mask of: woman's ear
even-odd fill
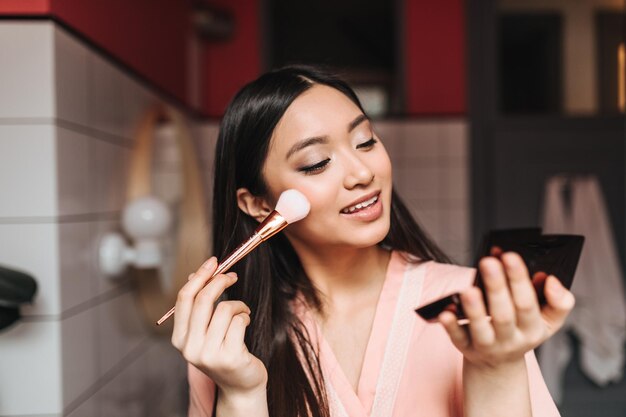
[[[262,197],[254,196],[247,188],[239,188],[237,191],[237,197],[238,207],[244,212],[255,219],[259,222],[263,221],[267,215],[271,214],[272,209]]]

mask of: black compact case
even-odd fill
[[[474,264],[477,270],[474,285],[479,287],[484,292],[484,286],[477,263],[485,256],[492,256],[499,257],[502,253],[511,251],[516,252],[524,259],[541,305],[545,305],[544,286],[547,276],[552,275],[556,276],[567,289],[571,287],[584,242],[584,237],[579,235],[541,234],[541,228],[522,228],[514,229],[492,230],[484,236]],[[459,320],[466,319],[462,306],[459,292],[455,293],[424,305],[414,311],[427,321],[435,321],[440,313],[446,310],[454,312]]]

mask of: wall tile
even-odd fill
[[[43,321],[41,322],[22,322],[0,333],[0,388],[0,415],[11,415],[61,414],[62,410],[60,347],[60,323],[56,321]],[[32,399],[36,394],[36,400]]]
[[[439,156],[441,152],[440,127],[440,122],[424,121],[411,121],[405,122],[401,125],[404,131],[405,145],[404,144],[403,159],[430,158],[435,158]]]
[[[472,263],[474,254],[471,251],[469,244],[469,242],[465,241],[445,240],[440,241],[442,242],[438,242],[446,253],[453,258],[454,261],[460,265],[473,267]]]
[[[401,124],[396,121],[377,121],[373,123],[373,128],[383,143],[386,150],[390,157],[393,166],[395,166],[396,162],[404,155],[404,130]]]
[[[470,261],[469,246],[469,196],[467,134],[467,122],[461,120],[430,120],[386,121],[378,131],[390,134],[397,132],[399,140],[388,148],[394,169],[394,182],[397,189],[419,222],[439,245],[459,262],[466,263]]]
[[[96,330],[97,321],[94,309],[88,309],[80,313],[65,319],[61,323],[62,374],[63,388],[63,404],[65,408],[86,390],[96,383],[98,375],[97,369]]]
[[[124,146],[117,144],[99,140],[93,140],[93,156],[94,162],[92,174],[89,176],[92,180],[93,211],[98,213],[107,212],[118,212],[122,210],[125,204],[126,194],[126,183],[128,178],[131,153],[130,149]]]
[[[453,120],[442,124],[441,129],[441,137],[443,145],[443,152],[448,158],[457,159],[465,159],[469,157],[468,142],[467,122],[463,120]]]
[[[181,357],[173,349],[165,350],[160,347],[164,344],[170,344],[166,340],[156,339],[151,339],[144,350],[135,357],[99,391],[94,396],[102,417],[109,416],[140,417],[144,416],[161,417],[186,416],[186,368],[179,363],[177,367],[171,360],[173,356]]]
[[[214,157],[215,146],[219,132],[219,124],[215,122],[204,122],[194,126],[191,133],[198,145],[198,150],[200,154],[200,159],[208,161],[212,161]]]
[[[90,53],[89,58],[89,70],[90,74],[89,83],[89,116],[90,126],[98,130],[107,134],[123,137],[124,133],[123,120],[123,87],[125,86],[123,82],[123,77],[118,69],[112,64],[102,57],[95,53]]]
[[[155,391],[153,387],[163,381],[156,369],[152,368],[149,360],[148,353],[152,348],[154,343],[150,344],[137,359],[136,357],[133,362],[121,372],[117,378],[125,390],[119,397],[119,404],[125,411],[126,415],[139,417],[145,415],[159,415],[155,413],[146,412],[150,405],[158,404],[160,397],[157,395],[149,395]]]
[[[440,227],[441,219],[441,214],[439,210],[428,209],[422,208],[420,204],[414,200],[408,200],[407,204],[412,214],[418,223],[426,232],[430,236],[437,241],[442,238],[442,232]]]
[[[148,89],[140,82],[131,76],[120,71],[117,78],[121,85],[121,107],[120,134],[125,138],[130,140],[134,137],[147,110],[151,108],[160,101],[157,96]]]
[[[19,416],[15,416],[17,417],[63,417],[63,414],[56,414],[58,413],[51,414],[47,413],[45,414],[30,414],[24,415],[26,414],[20,414]],[[14,417],[14,416],[8,416],[10,417]]]
[[[186,415],[187,402],[186,379],[186,367],[179,354],[172,348],[168,348],[169,342],[163,339],[151,339],[145,350],[135,357],[99,391],[94,396],[102,417],[107,416],[141,417],[148,415],[152,417],[169,417]]]
[[[186,415],[188,399],[187,382],[187,367],[186,363],[180,354],[167,339],[154,340],[144,357],[142,379],[136,380],[135,384],[143,384],[142,396],[144,400],[144,411],[145,415],[170,416],[179,416]],[[158,402],[150,401],[150,398],[160,398]]]
[[[457,208],[441,209],[442,216],[445,220],[441,225],[442,232],[448,240],[463,241],[467,241],[469,238],[469,216],[468,209],[462,205]]]
[[[147,332],[142,321],[141,314],[135,303],[134,294],[127,292],[99,305],[97,309],[97,328],[98,332],[99,368],[100,376],[110,371],[114,366],[142,342],[147,336]]]
[[[56,116],[60,119],[80,124],[84,126],[89,126],[88,113],[88,67],[89,51],[81,42],[62,29],[55,27],[54,32],[54,62],[56,94]]]
[[[459,166],[452,165],[447,167],[443,172],[443,177],[441,193],[441,197],[445,199],[463,204],[467,204],[469,201],[469,181],[468,176],[469,174],[463,165]]]
[[[55,113],[53,71],[53,23],[47,22],[1,21],[0,26],[0,56],[2,56],[2,75],[0,79],[0,118],[53,118]]]
[[[91,175],[92,165],[90,147],[92,141],[86,136],[67,129],[44,125],[1,125],[0,130],[0,194],[12,197],[4,200],[0,208],[0,217],[48,217],[89,213],[92,209],[91,198]],[[15,188],[19,183],[19,191]]]
[[[22,314],[26,316],[37,315],[59,315],[61,311],[59,273],[60,267],[58,229],[58,224],[0,224],[0,264],[6,267],[18,269],[32,275],[38,283],[38,287],[34,302],[31,306],[25,306],[22,310]]]
[[[121,398],[124,396],[127,391],[126,385],[118,374],[104,385],[93,397],[98,413],[95,417],[112,417],[116,416],[135,417],[125,409],[124,404]]]
[[[53,216],[57,214],[56,158],[56,150],[55,131],[54,127],[45,125],[33,126],[0,125],[0,195],[4,196],[0,205],[0,217]]]
[[[99,417],[100,415],[97,402],[95,397],[91,397],[79,405],[66,416],[68,417]]]
[[[91,243],[93,239],[93,230],[91,222],[76,222],[74,223],[62,223],[58,225],[59,247],[60,273],[58,277],[61,291],[61,307],[63,311],[89,301],[94,295],[93,287],[92,262],[95,255],[94,249]]]
[[[91,137],[61,127],[57,129],[57,153],[58,215],[71,215],[93,213],[92,191],[93,183],[93,159],[92,146],[95,141]]]
[[[206,192],[206,210],[210,219],[212,208],[212,194],[214,178],[213,176],[214,170],[214,154],[219,132],[219,124],[215,122],[206,122],[193,125],[191,133],[200,155],[200,167]]]
[[[406,199],[423,200],[430,200],[441,198],[442,177],[442,169],[436,166],[424,166],[418,163],[413,164],[406,164],[397,170],[398,186],[402,196]]]

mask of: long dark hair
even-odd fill
[[[310,307],[321,308],[320,298],[304,271],[296,253],[286,237],[280,233],[259,247],[233,268],[239,276],[238,284],[228,289],[227,297],[244,301],[252,311],[251,324],[246,334],[246,344],[251,353],[260,358],[268,370],[268,403],[271,416],[287,417],[310,415],[314,417],[330,416],[318,358],[303,325],[290,307],[297,294],[301,294]],[[245,186],[253,195],[262,196],[266,193],[262,170],[274,128],[292,102],[301,94],[317,83],[337,89],[364,110],[353,90],[342,80],[318,68],[303,66],[290,66],[267,73],[242,88],[230,103],[221,124],[216,148],[215,163],[213,210],[213,252],[220,259],[235,249],[237,245],[252,234],[259,223],[238,208],[236,190]],[[417,224],[397,194],[392,192],[390,231],[381,244],[416,256],[421,260],[433,260],[449,263],[449,259],[428,237]]]

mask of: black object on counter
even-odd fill
[[[20,317],[19,306],[26,303],[31,303],[37,290],[37,284],[34,278],[26,273],[6,268],[0,266],[0,330],[5,328],[16,322]]]

